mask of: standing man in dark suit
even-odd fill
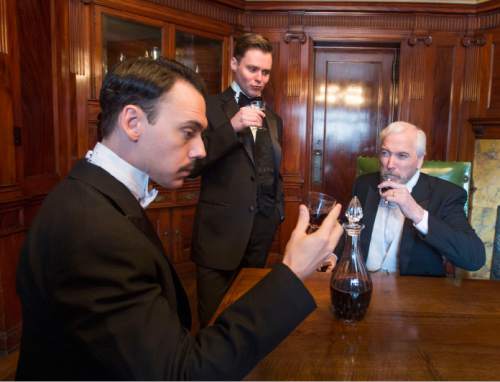
[[[284,217],[282,179],[280,173],[282,129],[282,119],[270,109],[260,110],[251,106],[252,100],[261,99],[262,93],[270,78],[272,63],[272,46],[266,38],[258,34],[248,33],[236,39],[231,65],[234,76],[231,86],[222,93],[208,98],[207,103],[208,128],[203,134],[207,157],[197,161],[193,176],[202,175],[200,197],[193,230],[192,258],[197,264],[198,306],[201,326],[206,326],[240,267],[264,267],[275,232]]]
[[[392,123],[380,132],[380,173],[373,173],[360,176],[355,182],[353,194],[359,197],[363,207],[365,228],[361,234],[361,247],[366,259],[368,271],[379,271],[398,272],[402,275],[423,275],[440,276],[445,275],[444,260],[450,261],[453,265],[469,270],[477,270],[485,263],[485,250],[483,244],[469,224],[464,212],[464,204],[467,198],[465,190],[449,182],[421,173],[420,169],[424,160],[426,145],[426,137],[424,132],[416,126],[401,121]]]
[[[316,233],[306,235],[309,216],[305,206],[301,206],[298,223],[287,246],[283,260],[253,289],[221,314],[212,327],[202,330],[194,337],[190,335],[191,316],[185,293],[154,229],[143,210],[155,197],[155,191],[148,191],[149,176],[166,188],[178,188],[192,169],[194,160],[206,156],[200,133],[206,126],[204,87],[199,77],[191,70],[175,62],[142,58],[124,62],[106,76],[100,94],[102,140],[71,171],[69,175],[47,196],[25,240],[18,267],[17,286],[22,305],[23,325],[19,362],[16,379],[43,380],[233,380],[242,378],[315,308],[314,300],[301,282],[329,254],[343,231],[336,221],[341,208],[333,210]]]

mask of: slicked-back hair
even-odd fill
[[[100,102],[101,112],[99,118],[99,129],[103,138],[109,135],[113,130],[116,124],[118,115],[126,105],[135,105],[141,108],[145,113],[149,123],[154,123],[157,115],[156,107],[160,98],[170,90],[177,81],[185,81],[193,86],[202,96],[206,98],[206,87],[201,77],[189,68],[177,62],[160,57],[159,59],[145,58],[129,59],[119,64],[110,72],[105,77],[100,93]]]
[[[256,49],[260,50],[265,53],[272,53],[272,45],[269,40],[265,37],[259,34],[251,33],[246,33],[235,38],[235,42],[233,56],[237,59],[238,63],[248,50],[252,49]]]

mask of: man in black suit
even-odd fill
[[[263,91],[270,78],[272,63],[272,44],[259,34],[247,33],[236,39],[231,65],[234,76],[232,85],[219,95],[209,97],[207,101],[208,128],[203,134],[207,156],[197,162],[192,176],[202,175],[200,197],[193,230],[192,258],[197,264],[198,308],[201,326],[205,326],[211,318],[237,272],[242,267],[264,267],[275,232],[284,217],[282,180],[280,173],[282,129],[282,119],[270,109],[260,110],[251,106],[252,100],[260,99]]]
[[[477,270],[485,263],[485,250],[483,244],[469,224],[464,212],[464,204],[468,198],[465,190],[449,182],[421,173],[420,169],[423,163],[426,145],[426,137],[424,132],[416,126],[401,121],[392,123],[380,132],[380,173],[372,173],[361,176],[356,180],[353,193],[360,199],[363,208],[365,229],[361,232],[361,247],[366,259],[368,271],[379,271],[398,272],[402,275],[421,275],[440,276],[445,275],[445,261],[466,270]]]
[[[207,126],[203,84],[194,72],[175,62],[142,58],[124,62],[106,76],[100,95],[102,113],[100,123],[104,138],[73,168],[68,176],[47,196],[26,238],[19,261],[17,283],[23,314],[23,328],[17,379],[66,380],[168,380],[241,379],[315,308],[315,303],[301,281],[327,256],[341,235],[342,229],[336,221],[340,208],[332,211],[317,233],[306,235],[309,215],[305,206],[301,206],[298,223],[287,246],[283,262],[279,264],[254,288],[221,314],[214,325],[201,331],[194,337],[189,333],[191,319],[188,301],[174,269],[163,251],[162,245],[143,209],[155,198],[155,191],[148,190],[149,176],[164,187],[178,188],[192,169],[194,160],[206,156],[200,132]]]

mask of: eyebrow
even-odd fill
[[[199,122],[195,120],[189,120],[182,124],[181,128],[190,128],[197,132],[203,130],[203,125]]]
[[[390,150],[382,146],[380,149],[382,151],[386,151],[390,153],[390,154],[394,154],[398,155],[401,154],[405,154],[410,155],[409,152],[403,151],[393,152]]]

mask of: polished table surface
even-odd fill
[[[331,274],[317,272],[305,282],[319,306],[300,326],[271,353],[261,361],[246,378],[252,380],[500,380],[500,281],[463,279],[459,282],[447,278],[413,277],[382,274],[372,274],[373,288],[372,299],[366,316],[360,323],[348,324],[335,319],[331,311],[329,284]],[[250,288],[267,273],[269,269],[243,269],[222,302],[219,312]]]

